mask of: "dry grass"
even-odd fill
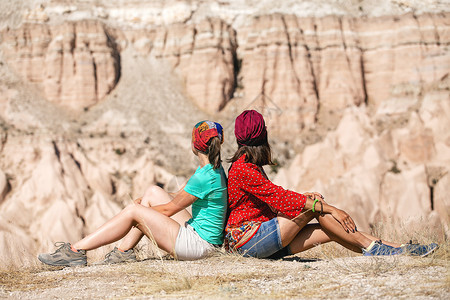
[[[43,278],[35,275],[43,270],[36,269],[27,269],[22,271],[14,270],[2,270],[0,273],[0,286],[2,286],[5,291],[26,291],[40,289],[51,288],[55,286],[55,280],[51,279]]]
[[[69,268],[55,268],[45,267],[0,273],[0,298],[25,298],[29,299],[42,298],[98,298],[111,297],[116,299],[152,297],[159,298],[242,298],[246,299],[277,298],[336,298],[361,297],[371,298],[380,296],[399,297],[397,296],[439,298],[449,295],[449,276],[442,273],[449,268],[446,262],[436,260],[432,265],[424,263],[422,259],[415,259],[406,257],[373,259],[364,257],[354,257],[327,259],[316,261],[297,256],[275,261],[240,257],[232,254],[221,254],[201,261],[189,262],[157,259],[122,265]]]
[[[159,298],[212,298],[216,299],[241,298],[247,299],[310,298],[402,298],[446,299],[450,297],[449,250],[449,241],[445,238],[440,244],[440,248],[431,256],[424,258],[404,257],[364,257],[349,251],[334,243],[321,245],[303,253],[280,260],[266,260],[243,257],[237,254],[220,251],[208,259],[198,261],[186,262],[163,258],[164,252],[156,255],[151,241],[141,245],[139,254],[141,258],[150,254],[157,258],[130,264],[68,268],[49,267],[40,265],[22,269],[10,267],[0,269],[0,298],[25,298],[29,299],[46,298],[103,298],[126,299]],[[415,237],[420,241],[430,242],[432,238],[424,230],[421,235],[416,232]],[[385,231],[381,237],[389,239],[398,233]]]

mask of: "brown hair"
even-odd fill
[[[227,161],[232,163],[236,161],[244,154],[246,154],[246,162],[254,164],[258,166],[271,165],[275,165],[272,161],[271,147],[267,141],[261,145],[255,146],[238,145],[238,149],[235,153],[232,158]]]
[[[212,138],[207,142],[208,148],[207,152],[205,153],[206,155],[207,153],[209,162],[213,165],[213,169],[216,169],[220,168],[222,160],[221,159],[221,152],[220,154],[221,142],[218,136]]]

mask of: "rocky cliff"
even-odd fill
[[[278,164],[269,170],[273,179],[281,185],[300,191],[320,191],[328,201],[348,210],[362,229],[367,230],[381,220],[412,226],[425,221],[436,233],[449,232],[449,218],[450,112],[450,13],[436,0],[433,7],[410,1],[381,1],[376,8],[371,0],[345,5],[339,1],[289,1],[277,8],[268,1],[169,1],[164,3],[139,1],[98,1],[94,7],[78,0],[70,4],[63,1],[25,1],[8,14],[2,13],[0,59],[0,249],[8,254],[4,264],[15,255],[12,248],[31,255],[48,248],[52,241],[78,239],[108,219],[133,198],[141,196],[148,184],[158,184],[174,190],[195,169],[195,159],[189,156],[190,128],[199,119],[211,118],[223,122],[226,132],[225,157],[234,151],[233,119],[242,109],[255,108],[265,115]]]
[[[349,107],[367,106],[372,112],[378,111],[388,113],[382,106],[390,106],[394,101],[405,109],[417,102],[418,95],[429,86],[440,82],[447,83],[449,54],[447,46],[449,38],[448,31],[448,14],[420,15],[407,14],[400,17],[366,18],[362,19],[332,16],[321,18],[301,18],[291,15],[273,15],[254,18],[238,33],[238,41],[240,52],[238,56],[242,59],[241,82],[245,89],[245,103],[251,101],[261,94],[267,95],[283,113],[282,119],[293,121],[287,126],[281,125],[280,131],[291,134],[298,134],[303,127],[312,127],[317,120],[319,112],[323,114],[338,114]],[[274,122],[280,124],[285,123],[275,117]]]
[[[77,109],[90,106],[102,99],[114,88],[120,76],[120,57],[115,44],[106,31],[102,23],[94,21],[81,21],[77,22],[68,22],[55,26],[28,23],[16,30],[7,30],[3,35],[3,42],[4,56],[10,67],[25,80],[38,85],[46,99],[70,108]]]

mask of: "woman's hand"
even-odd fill
[[[316,192],[306,192],[302,194],[313,200],[317,199],[324,200],[324,198],[320,193]]]
[[[352,232],[356,232],[357,230],[356,226],[352,218],[344,211],[337,208],[334,208],[331,213],[331,214],[342,226],[347,232],[347,233]]]

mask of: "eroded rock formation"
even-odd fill
[[[341,207],[347,207],[362,230],[370,230],[370,225],[384,219],[387,224],[397,224],[399,228],[406,225],[411,232],[420,231],[420,226],[427,222],[439,235],[439,224],[443,225],[444,232],[449,230],[448,218],[450,205],[447,195],[450,191],[445,184],[449,177],[447,166],[450,162],[450,135],[441,133],[446,142],[434,140],[433,133],[441,126],[449,126],[450,102],[437,98],[427,98],[419,109],[419,115],[430,114],[441,120],[438,127],[421,119],[417,113],[413,112],[406,126],[398,128],[387,126],[379,133],[364,108],[354,108],[346,109],[336,131],[331,132],[320,142],[306,147],[304,151],[296,156],[288,168],[281,170],[277,175],[276,181],[295,190],[320,190],[334,203]],[[365,201],[371,198],[375,201]]]
[[[158,58],[168,60],[176,71],[181,75],[186,87],[186,91],[192,100],[202,109],[211,114],[218,113],[233,96],[236,82],[235,78],[236,48],[236,41],[235,32],[230,25],[219,19],[208,19],[196,24],[187,25],[178,24],[164,28],[158,28],[154,34],[153,39],[150,35],[151,42],[154,46],[149,53]]]
[[[79,21],[77,22],[68,22],[54,26],[44,24],[28,23],[16,30],[8,30],[3,33],[3,47],[6,60],[11,67],[15,71],[26,80],[37,84],[47,100],[77,110],[93,105],[106,96],[116,85],[120,76],[120,55],[114,42],[110,37],[103,24],[96,21]]]
[[[32,253],[52,246],[55,241],[67,240],[75,241],[97,228],[120,211],[123,206],[130,203],[142,194],[149,185],[157,183],[175,191],[178,186],[174,176],[152,163],[155,156],[142,141],[123,142],[106,139],[80,139],[76,141],[43,139],[31,137],[27,138],[21,137],[7,143],[1,154],[3,168],[9,172],[15,167],[19,167],[22,171],[13,175],[8,182],[13,188],[1,210],[0,237],[0,248],[7,253],[14,252],[14,248],[25,250],[26,253]],[[7,240],[9,236],[15,234],[19,237],[26,236],[31,238]],[[186,146],[186,152],[190,151]],[[183,183],[181,178],[179,185]]]
[[[243,97],[243,107],[250,105],[281,112],[273,114],[274,129],[280,133],[299,134],[302,128],[315,126],[319,112],[339,121],[344,108],[365,104],[373,110],[379,110],[384,113],[395,113],[415,106],[421,93],[431,85],[446,83],[449,68],[450,54],[446,48],[450,40],[448,14],[428,14],[417,16],[410,14],[400,17],[386,17],[363,19],[331,16],[323,18],[300,18],[290,15],[281,15],[278,14],[254,18],[238,31],[238,57],[243,60],[240,74]],[[262,93],[267,97],[266,102],[251,103]],[[387,111],[384,107],[388,107],[398,111]],[[339,116],[329,116],[329,112]]]
[[[401,17],[385,17],[366,19],[331,16],[323,18],[302,18],[292,15],[273,14],[251,18],[240,28],[234,29],[221,19],[207,19],[187,25],[179,23],[163,27],[159,26],[149,30],[126,30],[124,34],[119,30],[108,29],[118,35],[118,40],[114,39],[103,23],[90,21],[69,22],[56,26],[28,24],[17,30],[11,30],[4,33],[5,58],[12,68],[28,80],[40,84],[47,99],[77,109],[95,104],[113,89],[120,75],[120,57],[116,43],[126,46],[131,43],[140,53],[168,61],[184,82],[187,94],[201,109],[213,114],[222,109],[233,96],[238,96],[240,107],[249,106],[261,94],[270,99],[273,107],[266,103],[257,104],[262,108],[266,107],[284,112],[295,126],[281,126],[280,130],[297,134],[305,127],[314,127],[319,111],[337,113],[347,107],[366,104],[375,109],[384,109],[383,102],[394,101],[413,106],[422,90],[444,78],[447,74],[449,55],[445,48],[449,40],[447,14],[405,15]],[[273,122],[282,123],[275,113]]]

